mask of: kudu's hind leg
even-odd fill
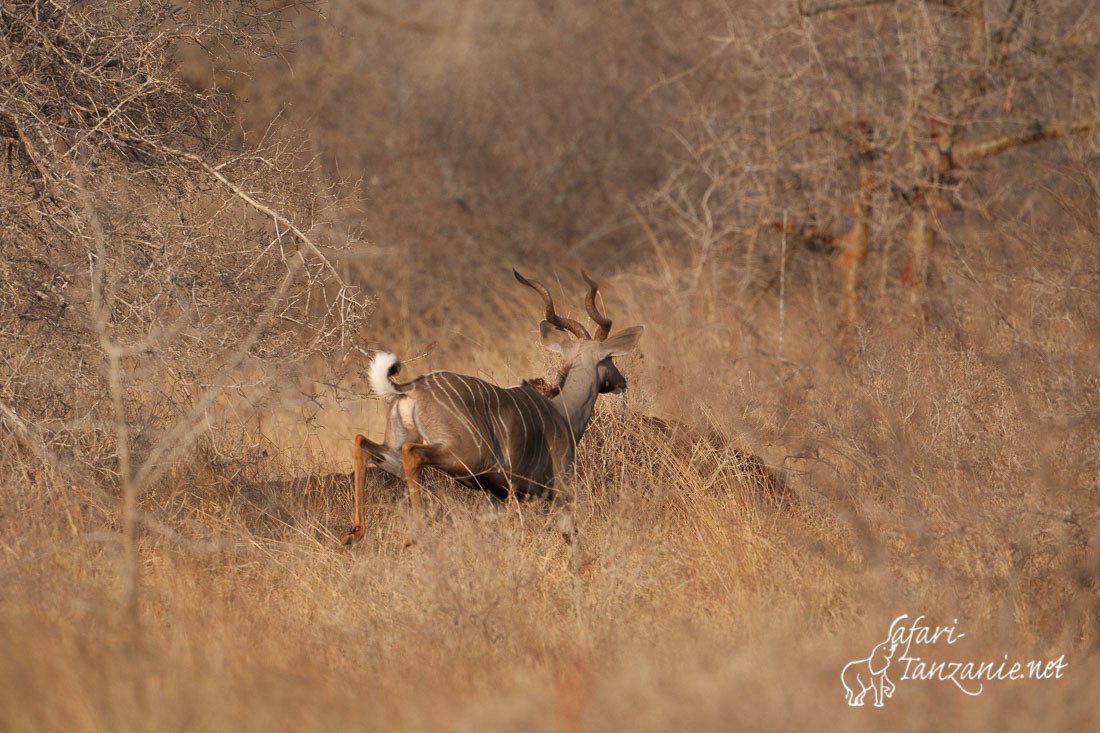
[[[439,444],[406,442],[401,447],[402,466],[406,480],[411,508],[417,513],[421,512],[423,508],[421,497],[422,488],[419,479],[420,470],[424,466],[439,466],[445,464],[449,453],[443,446]]]
[[[362,434],[357,434],[354,439],[353,459],[354,471],[354,516],[353,525],[343,540],[343,545],[350,545],[363,538],[364,532],[364,491],[366,464],[368,455],[367,446],[370,442]]]
[[[438,455],[439,446],[431,444],[415,443],[403,443],[401,450],[402,464],[405,475],[412,517],[410,529],[412,534],[405,543],[406,547],[416,544],[418,534],[423,528],[424,517],[419,478],[420,469],[425,463],[432,465]]]
[[[380,444],[364,439],[361,445],[369,456],[370,466],[378,468],[398,478],[404,477],[401,457],[398,451],[385,444]]]
[[[432,444],[412,443],[404,443],[401,449],[403,471],[405,475],[410,505],[413,512],[418,516],[422,513],[423,507],[420,495],[419,472],[421,466],[424,462],[426,452],[433,448]]]

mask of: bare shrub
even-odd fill
[[[717,267],[735,267],[742,290],[777,289],[780,272],[798,286],[827,287],[825,303],[838,305],[847,324],[862,325],[865,289],[875,303],[869,315],[894,317],[908,308],[923,312],[926,281],[957,278],[956,267],[987,247],[970,243],[974,235],[1035,204],[1035,176],[1058,189],[1095,166],[1098,121],[1095,54],[1079,52],[1081,40],[1096,34],[1095,19],[1078,0],[1054,3],[1040,12],[1035,3],[943,3],[901,0],[867,3],[830,2],[800,3],[796,8],[762,4],[758,13],[726,17],[730,30],[696,55],[698,66],[675,82],[685,102],[676,133],[683,150],[664,183],[640,201],[644,241],[682,242],[674,249],[693,288]],[[1059,138],[1070,138],[1048,151],[1039,167],[1012,164],[1027,157],[1020,147]],[[933,269],[937,241],[951,243],[952,263]],[[837,274],[805,257],[807,251],[833,255]],[[937,298],[936,314],[948,306]]]
[[[234,141],[225,94],[199,93],[179,82],[171,65],[172,50],[181,44],[232,45],[260,52],[253,25],[268,16],[243,5],[232,10],[199,4],[185,9],[137,0],[119,4],[34,2],[6,3],[0,10],[0,126],[6,159],[0,209],[4,217],[0,331],[4,424],[31,446],[91,468],[102,479],[125,471],[142,480],[160,474],[201,432],[206,413],[227,392],[259,400],[270,382],[289,378],[295,365],[345,347],[364,314],[365,301],[334,269],[332,246],[341,242],[310,233],[337,202],[312,189],[295,144],[274,139]]]
[[[380,300],[362,342],[411,356],[410,373],[455,368],[506,384],[552,371],[537,345],[539,308],[514,285],[508,264],[556,267],[563,312],[584,319],[576,262],[605,279],[609,311],[646,324],[643,352],[619,365],[632,384],[625,396],[607,396],[577,455],[577,542],[563,546],[545,503],[496,503],[436,475],[423,530],[409,547],[403,487],[380,476],[367,483],[366,538],[350,553],[336,548],[350,505],[350,436],[383,431],[367,399],[292,404],[291,433],[277,434],[263,408],[231,429],[228,417],[142,497],[134,553],[144,576],[140,595],[118,582],[118,495],[84,489],[24,454],[45,431],[15,410],[50,373],[37,366],[0,385],[6,477],[0,499],[0,728],[16,730],[330,729],[437,730],[876,730],[914,725],[999,730],[1096,727],[1100,665],[1100,440],[1100,289],[1094,132],[1011,149],[945,172],[924,160],[931,119],[956,144],[1027,132],[1030,116],[1082,121],[1096,102],[1088,2],[818,0],[784,3],[496,3],[333,2],[299,20],[300,54],[267,60],[262,76],[244,84],[228,62],[215,79],[239,91],[249,137],[275,117],[309,124],[314,179],[363,178],[376,245],[342,261]],[[887,622],[903,613],[964,630],[955,660],[1066,658],[1064,679],[992,682],[975,698],[941,680],[907,680],[882,711],[846,707],[839,670],[880,641]],[[952,208],[934,214],[929,320],[922,339],[891,325],[905,271],[914,186],[935,186]],[[108,352],[96,330],[90,283],[101,281],[116,314],[135,290],[82,262],[87,329],[73,331],[97,361],[84,377],[75,351],[56,356],[76,385],[109,390]],[[837,334],[838,243],[854,230],[868,237],[854,359]],[[5,380],[22,362],[7,359],[17,328],[62,328],[77,305],[51,323],[45,301],[20,284],[22,301],[4,291]],[[53,455],[118,445],[114,405],[106,404],[79,430],[57,428]],[[118,218],[108,196],[85,184],[71,205],[93,255]],[[220,393],[265,407],[309,385],[282,378]],[[774,502],[747,456],[782,470],[796,501]],[[987,10],[989,64],[974,63],[970,11]],[[118,328],[172,356],[173,317],[153,337],[115,316]],[[170,415],[182,405],[143,387],[128,409]],[[130,439],[138,459],[167,435],[138,426]],[[209,152],[215,171],[243,170],[231,151]],[[124,354],[119,362],[143,382],[155,371]],[[199,165],[207,196],[230,188]],[[16,303],[39,319],[15,326],[7,303]],[[293,351],[302,333],[292,329],[275,346]],[[221,217],[220,230],[244,232],[243,220]],[[137,600],[134,616],[119,615],[119,598]],[[265,272],[284,278],[289,268],[277,257]],[[958,94],[980,80],[973,107]],[[352,207],[330,212],[338,222],[362,213]],[[28,336],[14,356],[33,362]],[[348,378],[338,395],[365,391]],[[170,147],[200,153],[190,138]]]

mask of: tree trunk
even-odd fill
[[[875,184],[875,176],[871,168],[871,161],[865,161],[860,166],[860,181],[857,201],[853,211],[855,218],[849,231],[837,241],[837,246],[839,250],[838,265],[840,271],[843,319],[844,326],[849,329],[862,320],[861,297],[864,267],[868,246],[868,238],[872,208],[873,189]]]
[[[905,277],[910,287],[909,294],[908,315],[923,326],[925,315],[926,288],[930,266],[931,257],[935,244],[935,231],[932,220],[931,204],[925,191],[918,191],[912,197],[908,242],[909,250],[909,261]]]

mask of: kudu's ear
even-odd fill
[[[610,356],[614,357],[624,355],[634,350],[644,329],[643,325],[625,329],[609,337],[601,343],[601,354],[603,357]]]
[[[576,338],[568,332],[557,327],[543,319],[540,323],[540,337],[544,347],[569,359],[574,355],[578,342]]]

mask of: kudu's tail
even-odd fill
[[[373,393],[382,398],[391,401],[400,397],[403,393],[390,378],[400,370],[401,363],[396,355],[388,352],[378,352],[371,361],[368,374],[369,385]]]

